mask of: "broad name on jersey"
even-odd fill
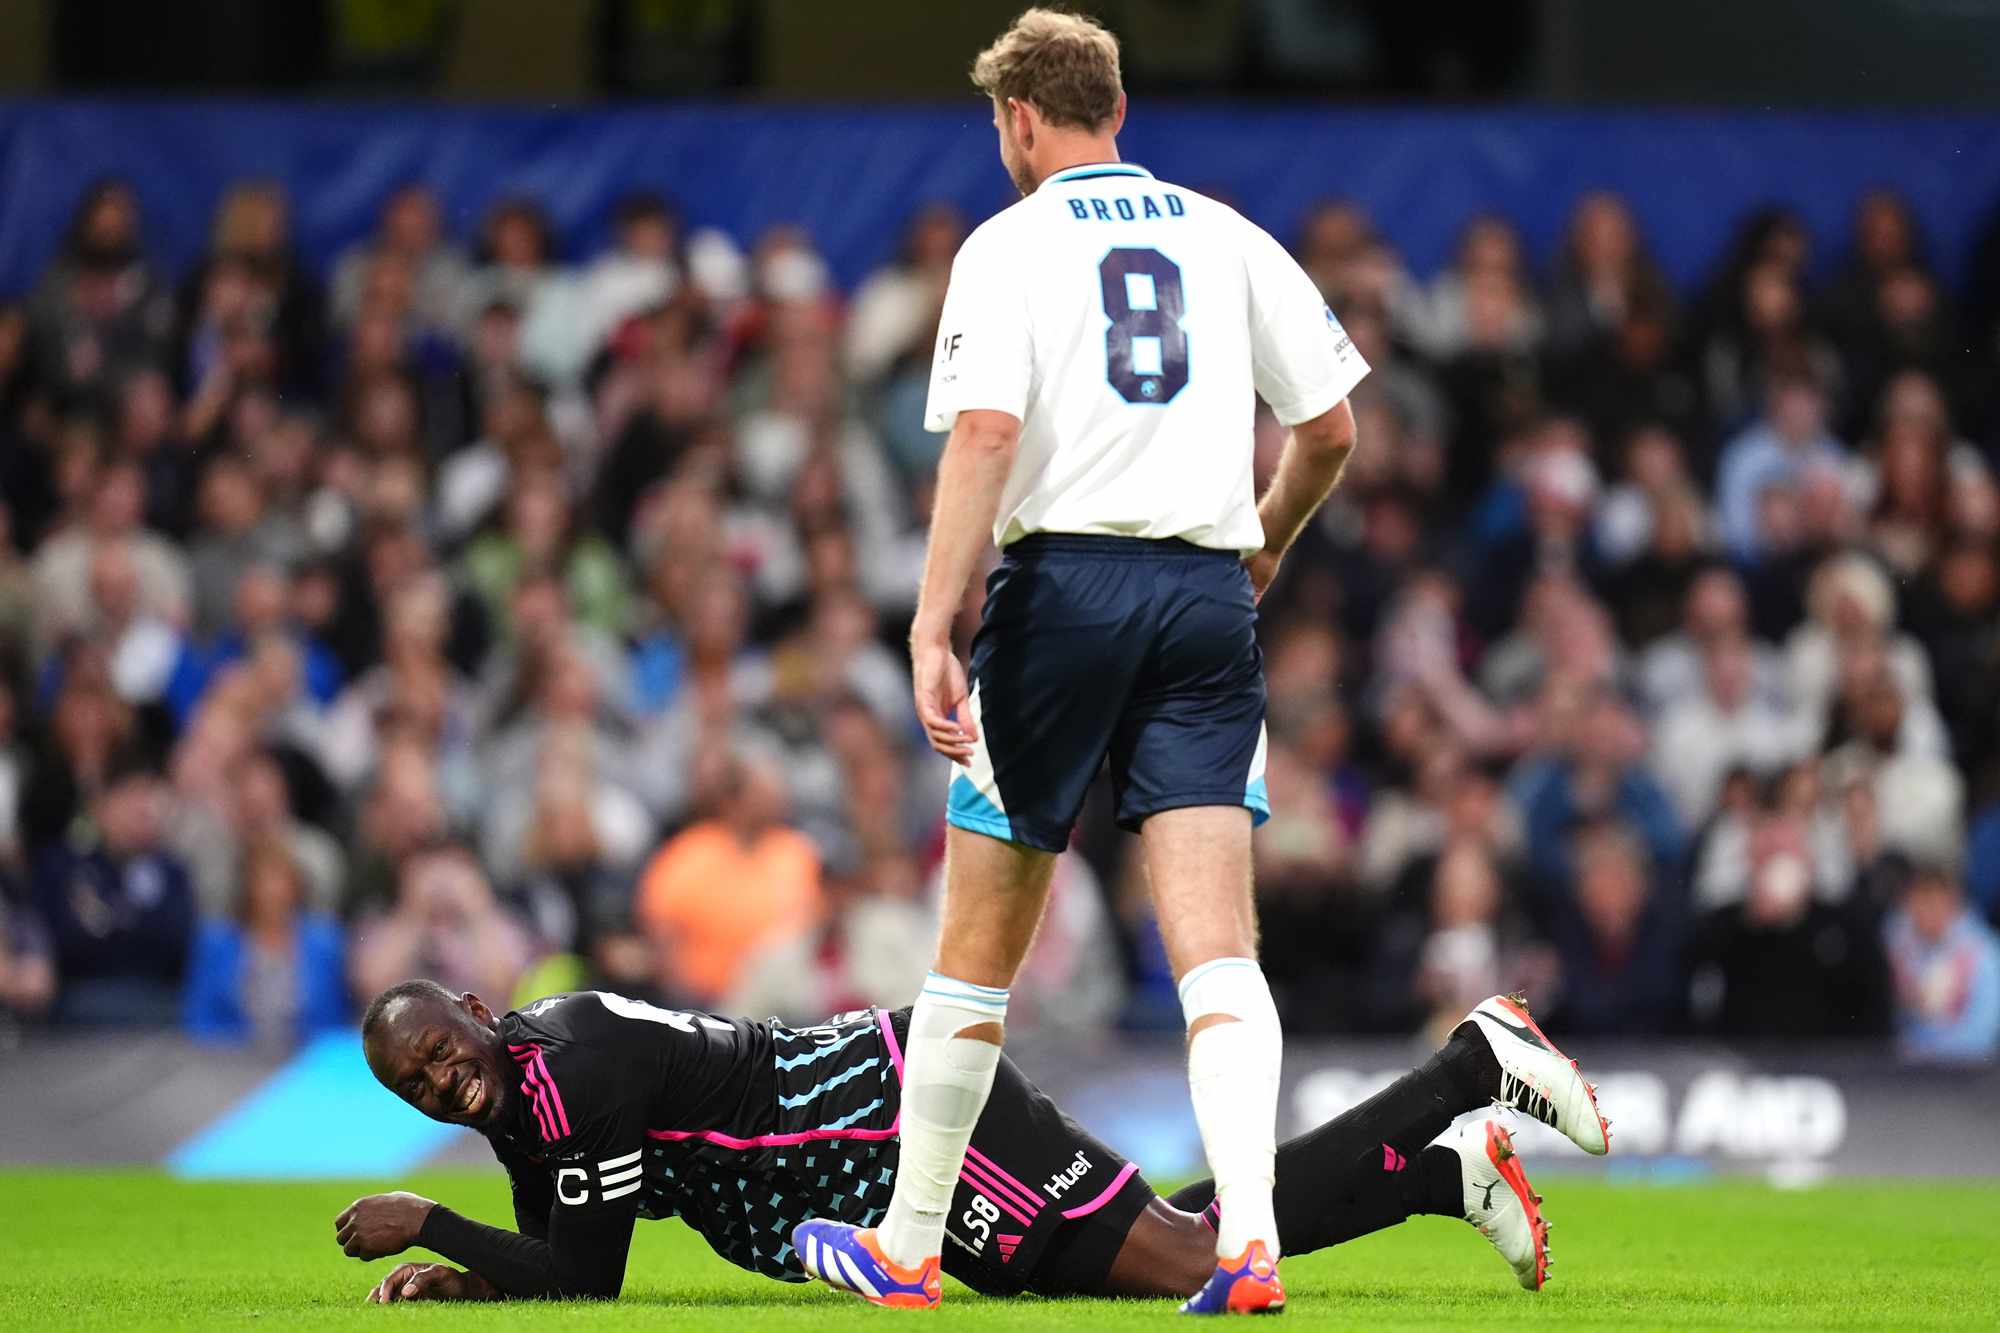
[[[1164,194],[1164,207],[1148,193],[1135,197],[1119,197],[1108,200],[1096,197],[1071,197],[1066,201],[1075,220],[1134,221],[1143,219],[1180,218],[1186,215],[1185,204],[1181,197],[1170,192]]]

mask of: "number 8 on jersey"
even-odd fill
[[[1105,334],[1106,379],[1128,403],[1169,403],[1189,381],[1188,339],[1182,324],[1186,302],[1180,267],[1155,248],[1116,247],[1109,251],[1099,265],[1104,311],[1110,322]]]

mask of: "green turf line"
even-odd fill
[[[1486,1243],[1464,1224],[1428,1217],[1331,1252],[1286,1261],[1292,1307],[1282,1328],[1618,1328],[1831,1328],[1988,1327],[2000,1322],[2000,1187],[1901,1183],[1838,1184],[1791,1193],[1743,1183],[1629,1188],[1555,1181],[1547,1189],[1557,1266],[1554,1284],[1539,1297],[1520,1291]],[[145,1330],[163,1328],[731,1330],[881,1328],[896,1317],[817,1289],[772,1283],[729,1268],[678,1223],[640,1224],[625,1300],[615,1306],[545,1305],[533,1314],[493,1307],[366,1307],[360,1298],[394,1261],[363,1265],[338,1254],[330,1221],[355,1195],[400,1184],[492,1221],[507,1218],[505,1188],[497,1174],[439,1173],[412,1181],[297,1184],[180,1183],[147,1171],[0,1172],[0,1328]],[[1134,1328],[1172,1318],[1166,1303],[989,1301],[951,1285],[940,1321],[955,1328]]]

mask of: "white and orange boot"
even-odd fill
[[[1610,1126],[1598,1106],[1595,1087],[1583,1079],[1576,1062],[1565,1056],[1534,1022],[1522,997],[1495,995],[1476,1006],[1458,1026],[1472,1025],[1487,1041],[1500,1067],[1500,1085],[1495,1094],[1496,1104],[1528,1114],[1561,1133],[1589,1153],[1602,1156],[1609,1150]]]
[[[1496,1119],[1462,1126],[1439,1142],[1460,1157],[1465,1220],[1476,1228],[1508,1262],[1522,1288],[1538,1292],[1547,1281],[1552,1263],[1547,1240],[1551,1225],[1540,1213],[1541,1196],[1533,1191],[1507,1129]]]

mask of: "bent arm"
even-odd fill
[[[440,1204],[429,1210],[416,1243],[466,1268],[506,1296],[520,1298],[578,1297],[610,1300],[620,1294],[635,1217],[631,1212],[608,1212],[585,1218],[565,1217],[561,1209],[552,1217],[546,1241],[473,1221]]]
[[[1292,427],[1271,482],[1257,508],[1265,536],[1264,553],[1281,558],[1336,485],[1356,445],[1357,429],[1351,408],[1345,398],[1325,413]]]

